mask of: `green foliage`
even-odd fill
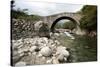
[[[57,23],[55,26],[55,28],[60,29],[58,28],[63,28],[61,23]]]
[[[71,29],[71,30],[75,28],[75,24],[71,21],[67,22],[66,21],[63,25],[65,29]]]
[[[24,16],[24,17],[28,15],[27,14],[19,10],[12,10],[11,14],[12,12],[12,18],[16,18],[16,19],[21,17]]]
[[[39,20],[41,17],[36,15],[29,15],[24,11],[26,10],[21,10],[17,9],[19,10],[12,10],[11,14],[12,13],[11,17],[12,15],[12,18],[19,19],[23,19],[31,21]]]
[[[81,11],[84,16],[80,21],[80,27],[84,29],[87,29],[89,31],[95,30],[96,32],[97,28],[97,8],[98,7],[94,6],[85,5],[82,9]]]
[[[61,23],[57,23],[55,27],[58,29],[60,28],[67,29],[71,29],[71,30],[75,28],[75,24],[71,21],[66,21],[68,22]]]

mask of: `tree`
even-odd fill
[[[97,31],[97,6],[92,6],[94,5],[88,6],[90,5],[85,5],[81,10],[82,14],[84,15],[82,19],[80,21],[80,27],[87,30],[88,31],[92,31],[93,30]]]
[[[67,21],[69,22],[65,22],[63,25],[63,28],[67,29],[71,29],[71,30],[75,28],[75,24],[71,21]]]

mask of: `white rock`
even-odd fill
[[[63,35],[65,33],[60,33],[60,35]]]
[[[36,52],[32,52],[32,55],[36,55]]]
[[[54,36],[60,36],[59,33],[54,33]]]
[[[64,60],[64,56],[65,55],[62,54],[58,55],[57,59],[58,57],[58,60],[63,61]]]
[[[55,64],[59,64],[59,62],[57,58],[56,57],[52,57],[52,63]]]
[[[26,62],[21,61],[17,63],[16,62],[15,66],[25,66],[26,64]]]
[[[16,51],[14,50],[12,54],[14,55],[12,56],[14,56],[18,55],[18,51]]]
[[[55,47],[55,44],[52,44],[52,47]]]
[[[13,48],[16,48],[20,46],[23,46],[23,43],[21,39],[17,40],[12,42],[13,46]]]
[[[48,38],[44,37],[42,38],[45,43],[47,44],[48,42]]]
[[[52,45],[54,42],[52,39],[49,39],[48,44]]]
[[[67,50],[63,50],[62,53],[65,57],[68,57],[70,55],[68,51]]]
[[[20,57],[24,55],[24,51],[23,53],[20,53],[19,55]]]
[[[57,40],[55,40],[55,43],[58,45],[61,43]]]
[[[59,61],[67,61],[68,55],[69,57],[69,52],[65,50],[62,50],[59,54],[58,52],[58,57],[57,57]]]
[[[67,61],[68,58],[64,57],[64,61]]]
[[[51,64],[52,63],[52,59],[50,59],[46,61],[47,64]]]
[[[43,47],[40,52],[43,56],[50,56],[52,54],[52,50],[48,47]]]
[[[32,46],[29,50],[30,52],[34,52],[35,50],[36,48],[37,50],[37,46]]]
[[[57,47],[57,51],[61,52],[59,51],[63,50],[66,50],[66,47],[60,46]]]
[[[34,26],[36,31],[39,30],[39,29],[42,25],[43,21],[39,21],[35,23]]]
[[[71,39],[75,39],[74,35],[73,37],[69,32],[64,32],[66,35],[67,36],[71,38]]]
[[[16,41],[17,40],[12,40],[12,43],[15,43]]]
[[[18,46],[16,47],[19,49],[23,47],[23,45],[21,44]]]
[[[50,36],[54,35],[52,34],[54,33],[50,32]]]
[[[68,53],[70,52],[66,50],[66,47],[60,46],[58,48],[57,46],[57,50],[56,54],[63,55],[65,56],[63,57],[67,57],[71,54]]]
[[[18,54],[25,52],[23,51],[25,50],[19,49],[18,52]]]
[[[42,54],[40,53],[39,52],[38,57],[42,57]]]

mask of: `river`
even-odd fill
[[[71,39],[68,37],[64,35],[61,35],[63,36],[59,36],[57,39],[62,43],[60,44],[68,48],[70,52],[69,62],[72,62],[70,63],[75,62],[82,62],[95,61],[97,60],[97,38],[95,37],[90,37],[85,35],[85,36],[74,35],[75,39]]]

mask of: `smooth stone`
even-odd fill
[[[67,57],[71,54],[68,53],[70,52],[66,50],[66,47],[61,46],[57,47],[57,51],[56,54],[60,55],[60,54],[65,56],[63,57]]]
[[[46,61],[47,64],[51,64],[52,63],[52,59],[50,59]]]
[[[48,47],[43,47],[40,52],[43,56],[50,56],[52,54],[52,50]]]
[[[64,60],[64,56],[65,55],[61,54],[57,57],[59,61],[63,61]]]
[[[30,52],[34,52],[37,48],[37,46],[32,46],[29,50]]]
[[[60,36],[59,33],[54,33],[54,36]]]

